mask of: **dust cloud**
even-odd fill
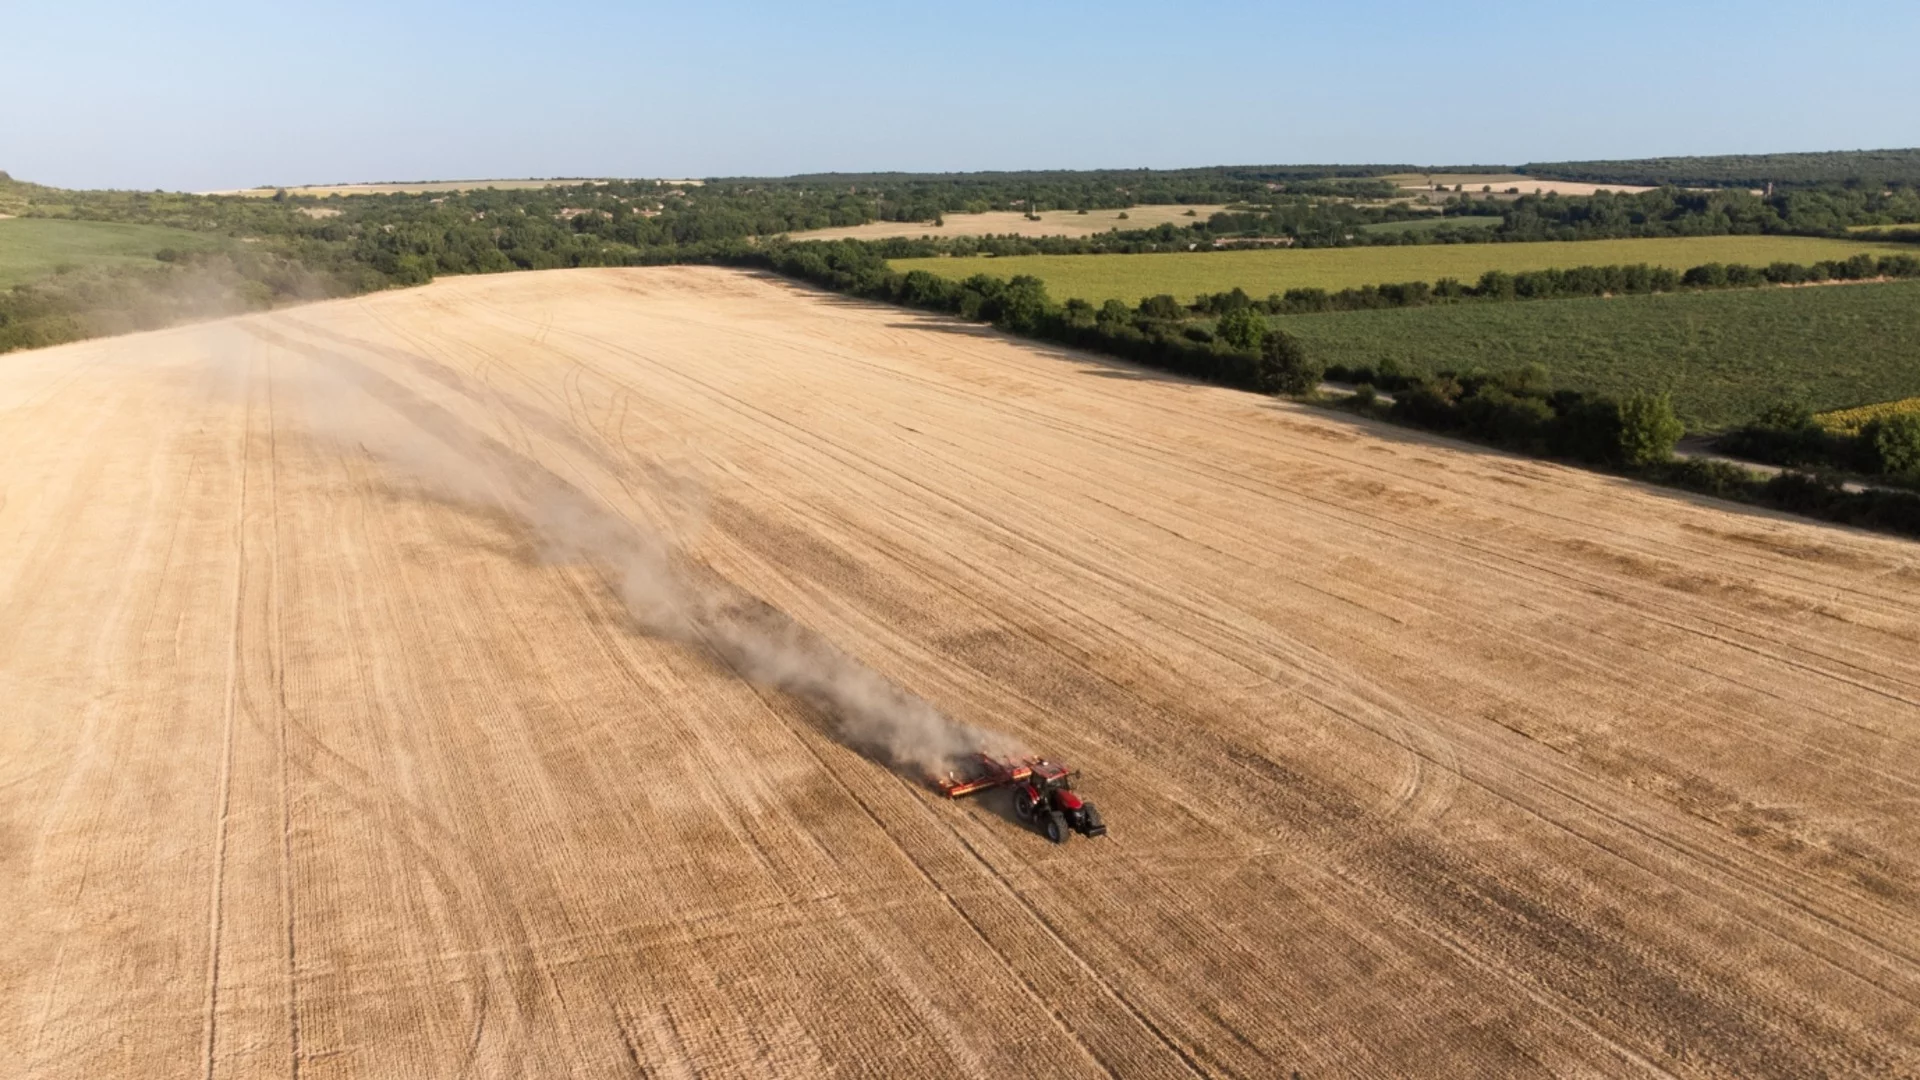
[[[648,501],[660,525],[640,525],[554,471],[465,422],[461,417],[349,355],[306,351],[320,363],[292,379],[276,373],[277,393],[309,437],[359,449],[405,480],[414,496],[458,505],[514,529],[541,563],[587,565],[595,568],[621,602],[634,631],[694,647],[751,685],[790,695],[814,708],[836,740],[893,768],[922,775],[942,774],[966,757],[982,752],[1004,755],[1025,752],[1015,739],[952,719],[782,612],[721,577],[691,556],[683,540],[696,534],[706,491],[692,463],[613,466],[625,475],[629,492]]]

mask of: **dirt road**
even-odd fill
[[[758,1076],[1915,1075],[1920,1058],[1920,546],[1721,506],[1011,342],[977,327],[831,297],[749,274],[696,268],[501,275],[0,359],[0,994],[0,1076]],[[990,800],[950,804],[850,747],[839,717],[744,677],[727,649],[651,628],[618,545],[670,560],[742,609],[786,618],[936,708],[1080,765],[1113,834],[1054,848]]]

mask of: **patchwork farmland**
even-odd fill
[[[956,280],[981,272],[1005,279],[1027,274],[1042,279],[1055,299],[1079,298],[1098,304],[1110,298],[1132,303],[1163,292],[1185,302],[1197,295],[1241,288],[1257,298],[1294,288],[1340,289],[1412,281],[1430,282],[1449,277],[1470,282],[1489,270],[1516,272],[1586,266],[1646,264],[1681,269],[1714,262],[1764,266],[1774,262],[1810,263],[1862,255],[1912,254],[1911,245],[1792,236],[1714,236],[1702,237],[1293,249],[1199,251],[1182,253],[931,257],[891,260],[898,271],[924,270]]]

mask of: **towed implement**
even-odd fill
[[[1041,829],[1053,843],[1064,843],[1075,831],[1089,837],[1104,836],[1108,830],[1093,804],[1082,799],[1072,786],[1073,771],[1065,764],[1036,757],[996,757],[983,753],[944,775],[929,778],[934,787],[952,799],[1002,787],[1012,789],[1014,814],[1022,821]]]

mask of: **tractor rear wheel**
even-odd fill
[[[1080,823],[1082,832],[1089,836],[1095,836],[1104,835],[1106,830],[1102,819],[1093,804],[1087,802],[1083,809]]]
[[[1071,834],[1064,815],[1058,812],[1053,812],[1048,815],[1046,823],[1046,834],[1051,841],[1056,844],[1066,843]]]

